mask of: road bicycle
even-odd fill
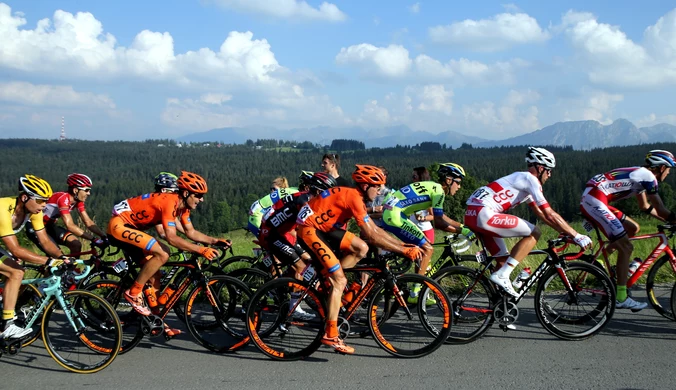
[[[177,315],[181,314],[191,335],[205,348],[219,353],[237,350],[248,343],[248,336],[244,326],[243,308],[247,306],[251,296],[251,291],[244,283],[235,278],[225,275],[216,275],[203,269],[200,255],[192,254],[188,257],[181,253],[181,261],[169,261],[164,265],[172,270],[160,280],[161,289],[151,296],[146,288],[144,296],[146,303],[155,302],[165,294],[166,301],[152,308],[153,314],[146,316],[141,315],[135,311],[123,296],[124,292],[132,286],[138,274],[137,267],[131,266],[122,274],[120,280],[99,280],[87,285],[86,289],[104,297],[117,310],[122,322],[123,334],[121,353],[125,353],[134,348],[146,336],[153,338],[163,336],[169,341],[172,337],[165,332],[164,320],[168,314],[178,306],[186,309],[177,311]],[[179,302],[185,301],[185,306]]]
[[[412,358],[428,355],[440,347],[449,335],[452,315],[448,299],[438,284],[431,279],[417,274],[397,275],[391,271],[388,262],[382,261],[378,264],[359,264],[352,269],[343,269],[349,280],[356,280],[359,273],[369,273],[370,277],[364,286],[349,299],[341,312],[339,327],[342,338],[350,335],[350,322],[355,313],[365,304],[369,329],[378,345],[389,353],[397,357]],[[319,348],[324,332],[326,312],[325,296],[330,287],[322,269],[318,273],[310,263],[303,273],[303,281],[287,277],[278,278],[268,282],[256,291],[247,310],[247,329],[254,345],[266,355],[276,360],[297,360],[309,356]],[[406,301],[416,285],[422,286],[419,296],[436,300],[435,304],[427,306],[425,298],[412,305]],[[300,318],[295,314],[298,307],[311,314],[313,318]]]
[[[114,309],[102,298],[88,291],[75,289],[71,290],[65,289],[61,279],[66,272],[73,269],[73,265],[63,265],[58,267],[51,267],[47,272],[48,276],[23,280],[22,285],[31,286],[29,290],[33,292],[32,305],[19,306],[22,312],[23,326],[29,328],[38,325],[46,349],[51,357],[60,365],[70,371],[84,374],[95,373],[109,366],[118,354],[122,338],[120,321]],[[18,353],[27,340],[36,340],[36,335],[30,335],[23,339],[0,339],[0,357],[4,352],[13,355]],[[76,281],[87,276],[92,267],[92,262],[81,260],[75,260],[74,265],[85,265],[84,269],[74,277]]]
[[[667,319],[676,320],[674,313],[671,308],[671,291],[676,282],[676,258],[673,254],[676,250],[673,245],[669,247],[669,242],[676,234],[676,225],[665,224],[657,226],[658,232],[630,237],[630,241],[654,239],[659,241],[647,257],[641,261],[640,267],[627,280],[627,289],[637,285],[640,278],[648,271],[645,286],[649,302],[656,311]],[[587,232],[595,231],[597,236],[598,244],[591,253],[577,252],[561,253],[567,250],[565,246],[557,249],[561,256],[567,259],[578,259],[599,267],[608,272],[612,280],[616,281],[615,266],[610,264],[607,248],[609,242],[605,240],[598,227],[586,220],[583,226]]]
[[[611,319],[615,309],[615,288],[607,274],[597,267],[581,261],[567,261],[558,256],[554,248],[570,241],[566,236],[548,241],[548,249],[531,251],[529,255],[544,256],[543,261],[517,290],[518,296],[513,297],[490,281],[490,269],[496,258],[487,255],[481,239],[479,241],[482,248],[480,252],[482,266],[477,269],[460,266],[453,266],[441,269],[435,279],[449,296],[453,310],[452,331],[447,341],[451,343],[468,343],[483,335],[496,321],[504,332],[513,327],[519,316],[518,304],[531,289],[535,288],[534,299],[536,316],[543,327],[554,336],[568,340],[576,340],[588,338],[602,330]]]

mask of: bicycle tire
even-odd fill
[[[369,303],[369,327],[377,344],[387,352],[394,356],[402,358],[417,358],[428,355],[438,349],[443,344],[451,332],[452,314],[450,302],[440,285],[433,280],[424,276],[415,274],[407,274],[396,277],[396,285],[406,306],[407,310],[403,309],[392,288],[388,287],[385,281],[379,283]],[[415,285],[421,285],[419,298],[415,304],[406,302]],[[427,306],[427,297],[437,301]],[[409,319],[408,311],[411,315]]]
[[[676,320],[675,312],[671,308],[670,301],[672,287],[676,285],[676,274],[671,266],[669,255],[664,255],[653,264],[649,271],[646,283],[646,290],[649,302],[655,310],[662,316],[671,320]]]
[[[197,285],[188,295],[185,316],[185,322],[190,332],[197,342],[209,350],[220,353],[235,351],[245,346],[250,339],[246,329],[245,312],[252,295],[251,291],[244,283],[237,279],[226,275],[219,275],[208,279],[206,283],[219,307],[215,307],[205,292],[204,285]]]
[[[471,342],[485,334],[494,322],[493,312],[492,308],[499,295],[488,279],[476,269],[462,266],[452,266],[441,269],[434,280],[440,285],[449,298],[453,309],[453,320],[451,332],[445,343],[452,344],[463,344]],[[472,289],[467,290],[473,284]]]
[[[83,374],[88,374],[98,372],[109,366],[119,353],[122,337],[120,321],[111,305],[102,298],[91,292],[82,290],[73,290],[62,293],[67,308],[62,308],[55,299],[49,303],[44,313],[41,328],[45,347],[52,358],[60,365],[70,371]],[[84,300],[89,301],[89,305],[97,307],[100,317],[97,323],[93,317],[83,320],[80,313],[74,307],[81,306]],[[71,325],[65,310],[69,310],[74,322],[78,327],[77,333]],[[72,352],[80,344],[87,349],[82,352]],[[67,345],[59,347],[54,344],[63,338]],[[77,358],[91,361],[87,363],[73,360]]]
[[[42,303],[43,295],[35,285],[31,284],[22,284],[20,290],[15,307],[16,307],[17,322],[20,326],[24,327],[28,318]],[[33,332],[28,339],[22,341],[22,348],[32,344],[41,336],[41,324],[40,320],[42,316],[40,315],[32,325]]]
[[[675,284],[672,289],[672,292],[670,297],[671,301],[671,307],[672,313],[676,313],[676,284]]]
[[[564,281],[556,268],[550,269],[538,282],[535,294],[535,309],[538,320],[547,331],[557,337],[567,340],[580,340],[588,338],[600,332],[609,322],[613,315],[615,308],[615,287],[608,275],[598,267],[582,262],[576,261],[567,263],[563,271],[568,281],[574,290],[572,293],[566,290]]]
[[[252,342],[259,350],[272,359],[291,361],[302,359],[308,357],[320,347],[324,331],[326,311],[326,306],[323,298],[304,281],[299,281],[293,278],[284,277],[270,281],[256,291],[247,310],[247,329]],[[306,296],[302,301],[303,309],[315,316],[312,320],[293,319],[289,314],[289,298],[292,291]],[[307,304],[311,301],[313,305]],[[318,310],[313,310],[313,306]]]
[[[188,294],[184,293],[177,301],[174,305],[173,308],[174,313],[181,322],[185,322],[185,309],[187,302]],[[224,275],[223,271],[219,268],[213,265],[209,265],[206,269],[202,270],[202,274],[208,277],[219,275]],[[176,284],[180,284],[184,278],[189,277],[189,268],[183,268],[175,275],[174,281]]]
[[[272,276],[268,273],[256,268],[241,268],[233,271],[227,274],[243,282],[254,292],[263,285],[272,279]]]
[[[115,310],[120,320],[122,332],[122,340],[120,348],[120,354],[126,353],[136,347],[142,341],[144,334],[141,328],[142,318],[123,297],[124,288],[119,280],[99,280],[91,283],[82,289],[92,292],[106,300]],[[90,310],[95,313],[92,308],[86,308]]]
[[[255,264],[258,259],[253,257],[247,256],[243,256],[239,255],[237,256],[232,256],[224,260],[219,266],[222,271],[227,274],[237,269],[250,267]]]

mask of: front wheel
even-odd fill
[[[200,284],[189,293],[186,303],[185,320],[188,329],[197,342],[209,350],[220,353],[234,351],[246,345],[249,340],[245,324],[246,309],[251,298],[251,290],[242,282],[230,276],[218,275],[208,279],[205,284]]]
[[[52,358],[61,366],[73,372],[86,374],[98,372],[111,364],[119,352],[122,338],[120,322],[113,308],[102,298],[88,291],[80,290],[64,291],[63,300],[63,305],[55,299],[46,308],[42,321],[42,332],[45,347]],[[85,317],[79,309],[85,306],[96,309],[97,315]]]
[[[670,304],[670,296],[672,288],[676,285],[676,272],[673,267],[669,255],[664,255],[651,267],[647,277],[646,286],[647,295],[650,303],[655,310],[664,317],[672,320],[676,320],[676,318]]]
[[[443,291],[440,285],[431,279],[417,274],[406,274],[398,277],[393,285],[389,287],[387,281],[382,282],[376,287],[368,305],[369,319],[369,327],[377,343],[386,351],[395,356],[405,358],[415,358],[425,356],[433,352],[441,346],[451,333],[452,313],[451,307],[448,297]],[[411,292],[419,289],[417,299],[410,299]]]
[[[589,338],[603,329],[611,319],[615,309],[615,287],[607,274],[598,267],[582,262],[567,262],[565,268],[553,268],[546,273],[539,282],[535,293],[535,309],[537,318],[546,330],[557,337],[568,340],[577,340]]]
[[[672,289],[672,290],[670,298],[671,298],[671,307],[672,313],[676,313],[676,283]]]

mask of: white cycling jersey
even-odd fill
[[[642,167],[628,167],[615,169],[605,173],[596,175],[585,184],[587,188],[591,187],[596,189],[596,191],[586,191],[585,194],[589,194],[602,201],[607,203],[631,197],[645,191],[647,194],[655,194],[658,190],[658,182],[654,174],[646,168]]]
[[[524,202],[530,203],[534,202],[541,207],[549,205],[543,194],[541,185],[539,181],[534,175],[529,172],[515,172],[478,189],[472,194],[466,203],[469,206],[480,206],[487,207],[499,213],[506,211]]]

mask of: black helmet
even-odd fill
[[[169,189],[175,192],[179,190],[177,182],[177,176],[171,173],[167,172],[160,172],[154,179],[154,183],[156,192],[160,192],[163,189]]]
[[[306,181],[306,185],[310,188],[316,190],[320,192],[330,188],[335,187],[337,183],[334,177],[327,173],[323,172],[316,172],[311,176],[309,180]]]

